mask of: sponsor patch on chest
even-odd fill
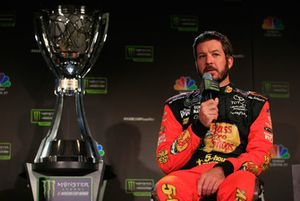
[[[246,102],[245,98],[236,94],[237,95],[234,95],[230,103],[230,114],[234,115],[247,117],[247,111]]]
[[[215,151],[223,153],[230,153],[234,151],[240,144],[241,143],[238,129],[236,125],[223,122],[219,122],[221,123],[213,123],[210,128],[204,139],[204,146],[203,150],[207,152]]]

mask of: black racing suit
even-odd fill
[[[180,94],[170,98],[166,102],[159,135],[156,156],[157,162],[160,168],[167,174],[175,170],[192,168],[198,165],[215,162],[222,167],[226,176],[237,170],[242,169],[247,170],[257,175],[267,168],[270,162],[270,154],[273,147],[273,143],[272,124],[270,114],[269,103],[267,98],[253,92],[240,90],[230,84],[221,88],[217,96],[219,99],[219,103],[218,107],[219,111],[218,119],[208,128],[204,127],[198,119],[201,96],[199,90]]]

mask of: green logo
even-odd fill
[[[40,126],[50,126],[51,124],[54,113],[54,109],[32,109],[31,112],[31,123],[36,124]]]
[[[137,196],[150,197],[151,195],[152,190],[154,186],[154,180],[152,179],[126,179],[125,186],[126,193],[129,193],[133,195],[133,196]]]
[[[135,62],[153,62],[154,60],[154,47],[152,46],[132,45],[134,46],[126,46],[125,49],[125,57],[127,60],[131,60]]]
[[[133,180],[127,180],[127,191],[132,192],[135,190],[135,181]]]
[[[175,15],[171,16],[171,28],[180,31],[190,32],[194,32],[198,31],[198,25],[199,23],[198,16],[190,16],[192,15],[186,16],[178,15]]]
[[[84,80],[84,89],[87,94],[107,94],[107,78],[105,77],[86,77]]]
[[[0,160],[10,160],[11,158],[11,143],[0,142]]]
[[[44,179],[46,180],[42,180],[43,193],[45,200],[51,200],[51,198],[53,198],[55,194],[55,180],[49,179]]]

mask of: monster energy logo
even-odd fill
[[[198,16],[171,16],[171,28],[176,29],[179,31],[197,31],[198,29]]]
[[[106,94],[107,92],[107,78],[105,77],[88,77],[84,79],[84,88],[86,93],[91,94]]]
[[[153,46],[126,46],[126,59],[131,60],[135,62],[153,62]]]
[[[136,186],[136,184],[134,180],[127,180],[127,190],[131,192],[133,192],[135,190]]]
[[[54,110],[52,109],[32,109],[31,112],[31,123],[35,123],[39,125],[40,126],[50,126],[51,124],[52,118],[53,120]]]
[[[40,120],[40,111],[33,111],[33,120],[36,121]]]
[[[42,183],[43,189],[43,193],[45,200],[49,200],[54,197],[55,193],[55,180],[47,179],[45,180],[43,180]]]
[[[136,56],[135,55],[135,48],[131,47],[128,47],[127,51],[128,49],[128,57]]]
[[[147,197],[151,196],[151,192],[154,186],[154,180],[152,179],[126,179],[125,185],[126,183],[125,190],[126,188],[126,193],[130,193],[134,195],[132,196],[143,196]]]

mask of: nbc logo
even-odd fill
[[[11,86],[11,84],[9,76],[5,75],[5,74],[0,72],[0,88],[7,88]]]
[[[187,76],[181,76],[180,78],[175,81],[174,89],[177,91],[189,91],[194,90],[198,88],[196,84],[195,80],[194,80]]]
[[[284,26],[281,20],[275,17],[270,17],[270,16],[268,17],[263,20],[262,29],[265,30],[283,30],[284,28]]]
[[[290,157],[290,155],[287,148],[280,144],[281,145],[278,145],[274,144],[271,155],[272,160],[273,159],[289,159]]]

